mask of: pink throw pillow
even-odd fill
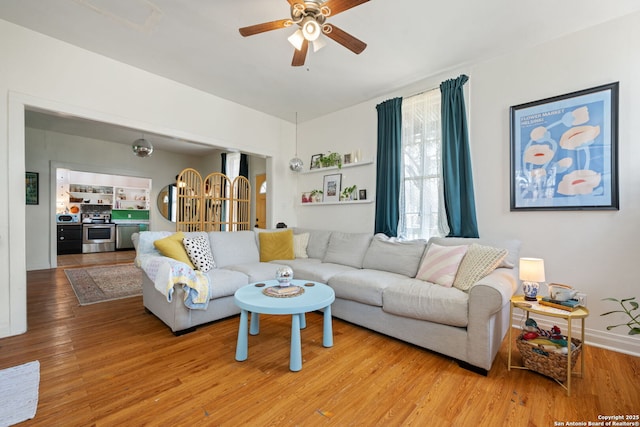
[[[421,280],[426,281],[447,287],[451,287],[453,283],[460,264],[468,249],[467,245],[457,246],[440,246],[432,243],[429,247],[425,256],[418,270],[416,278]]]

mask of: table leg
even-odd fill
[[[567,337],[568,343],[567,348],[568,352],[567,356],[567,396],[570,396],[571,392],[572,365],[571,361],[572,357],[572,352],[571,329],[571,317],[567,317],[568,326],[568,330]]]
[[[512,327],[513,321],[513,302],[510,302],[510,307],[509,322],[508,329],[509,327],[508,336],[508,371],[510,371],[512,366],[511,362],[512,358],[512,331],[513,325]]]
[[[290,371],[300,371],[302,367],[301,345],[300,330],[300,318],[299,314],[293,314],[292,317],[291,342],[290,347]]]
[[[240,317],[240,323],[238,331],[238,336],[236,350],[236,355],[235,357],[237,361],[243,361],[247,359],[248,355],[248,312],[245,310],[241,310]]]
[[[257,335],[259,334],[260,326],[260,315],[261,314],[252,312],[251,314],[250,327],[250,334],[253,335]]]
[[[305,329],[306,327],[306,315],[305,313],[301,313],[299,314],[300,318],[300,327],[301,329]]]
[[[332,325],[331,306],[326,306],[324,310],[323,325],[323,347],[332,347],[333,345]]]

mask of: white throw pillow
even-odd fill
[[[295,258],[308,258],[307,249],[310,233],[303,233],[301,234],[294,234],[293,237],[294,252]]]
[[[215,265],[210,247],[209,240],[206,236],[198,236],[196,237],[184,237],[183,242],[184,246],[191,261],[194,265],[196,270],[199,270],[206,273],[216,266]]]
[[[505,249],[501,249],[488,246],[484,246],[477,244],[471,244],[461,264],[457,275],[453,284],[453,286],[461,290],[466,291],[470,289],[473,284],[490,273],[498,267],[506,257],[509,252]]]
[[[443,286],[448,287],[452,286],[460,265],[468,249],[468,245],[454,246],[441,246],[434,243],[430,244],[419,268],[416,278]]]

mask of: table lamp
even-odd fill
[[[519,277],[522,282],[522,286],[526,301],[536,301],[539,287],[539,282],[544,282],[545,280],[544,260],[537,258],[520,258],[519,263]]]

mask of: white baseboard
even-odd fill
[[[638,357],[640,357],[640,336],[627,336],[616,334],[606,331],[602,331],[594,329],[585,328],[585,344]],[[512,326],[516,328],[521,328],[526,318],[524,314],[514,313]],[[550,329],[554,324],[551,318],[540,319],[536,316],[536,321],[541,329]],[[580,327],[581,321],[572,321],[572,337],[580,337]],[[562,332],[566,335],[566,323],[565,328]]]

